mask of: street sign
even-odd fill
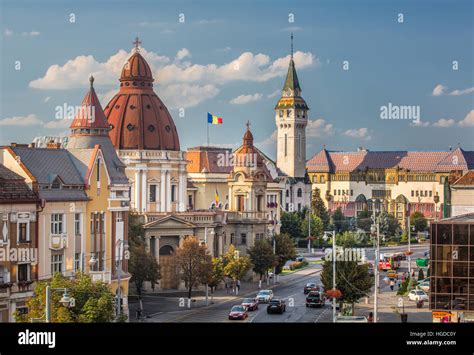
[[[455,316],[455,315],[449,312],[443,311],[433,311],[432,314],[433,318],[442,318],[450,316]]]

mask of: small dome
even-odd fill
[[[135,53],[129,58],[127,62],[124,66],[122,70],[120,81],[141,80],[153,82],[152,72],[148,64],[139,51],[135,51]]]

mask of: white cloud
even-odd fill
[[[0,120],[0,126],[34,126],[41,125],[44,123],[34,114],[30,114],[26,116],[17,116],[1,119]]]
[[[172,84],[165,87],[158,87],[157,93],[170,109],[183,108],[187,108],[195,106],[206,100],[213,98],[218,94],[220,90],[214,86],[209,84],[204,86],[189,84]]]
[[[43,101],[45,103],[46,103],[52,98],[49,96],[47,97],[45,97]]]
[[[266,138],[262,141],[256,142],[255,144],[258,148],[262,150],[272,151],[277,148],[276,147],[277,140],[278,136],[278,133],[276,129],[275,129],[270,136]]]
[[[279,89],[277,90],[276,90],[273,92],[267,95],[267,98],[271,98],[276,97],[279,95],[281,95],[281,90]]]
[[[474,92],[474,87],[470,87],[463,90],[455,90],[449,93],[450,96],[459,96],[469,94],[473,92]]]
[[[211,20],[205,19],[204,19],[194,22],[199,25],[215,24],[222,23],[223,23],[223,20],[219,19],[209,19]]]
[[[474,125],[474,110],[471,110],[465,117],[464,119],[459,122],[459,126],[464,127],[469,127],[467,126],[473,127]]]
[[[410,126],[417,127],[426,127],[430,126],[430,122],[418,120],[416,121],[412,121],[410,124]]]
[[[50,129],[65,129],[69,128],[72,123],[72,120],[70,119],[59,119],[61,120],[56,120],[50,121],[44,124],[44,127]]]
[[[437,121],[433,123],[433,126],[438,127],[444,127],[442,128],[450,127],[454,126],[456,123],[457,122],[453,119],[446,119],[442,118]]]
[[[38,31],[31,31],[29,32],[24,32],[23,31],[22,36],[31,37],[39,36],[40,34],[40,32]]]
[[[178,51],[176,56],[176,60],[181,60],[188,57],[191,57],[191,55],[188,49],[184,48],[183,48]]]
[[[9,29],[5,29],[4,34],[4,35],[8,37],[13,35],[14,33],[13,31]]]
[[[216,51],[219,52],[227,52],[231,50],[232,48],[229,46],[225,46],[227,47],[217,49]]]
[[[371,139],[368,128],[360,128],[356,129],[351,129],[347,130],[342,134],[348,137],[355,138],[359,139],[366,140],[366,141]]]
[[[446,86],[441,85],[443,84],[437,84],[433,90],[432,95],[433,96],[439,96],[443,95],[444,91],[446,90]]]
[[[263,95],[260,93],[256,93],[252,95],[240,95],[237,97],[230,100],[230,103],[236,105],[246,104],[252,102],[259,101],[262,97]]]
[[[334,128],[332,124],[328,123],[324,119],[320,118],[321,119],[312,120],[308,120],[307,128],[306,133],[308,138],[317,138],[329,136],[334,134]]]

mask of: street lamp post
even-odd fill
[[[311,212],[312,211],[308,210],[308,253],[311,253]]]
[[[128,247],[128,246],[127,242],[121,239],[118,239],[115,244],[116,249],[118,245],[118,256],[117,254],[118,259],[116,263],[117,267],[117,291],[116,295],[117,299],[116,308],[116,319],[117,323],[120,320],[122,307],[121,306],[121,279],[122,263],[123,253]]]
[[[61,304],[65,307],[74,307],[75,303],[75,302],[74,298],[70,297],[68,294],[67,288],[52,288],[48,285],[47,287],[46,285],[46,305],[45,314],[46,322],[49,323],[51,322],[51,308],[52,310],[51,302],[51,298],[52,292],[56,291],[59,292],[63,292],[63,295],[60,301]]]
[[[374,261],[374,274],[375,278],[374,293],[374,323],[378,322],[377,321],[378,315],[378,303],[379,281],[379,268],[380,246],[379,240],[380,236],[380,221],[376,217],[375,199],[373,199],[372,210],[373,208],[373,215],[372,217],[373,223],[371,227],[371,233],[375,236],[376,240],[375,252]]]
[[[334,291],[332,303],[333,303],[333,323],[336,323],[336,299],[335,295],[336,285],[336,234],[335,230],[331,231],[324,231],[325,239],[327,239],[327,235],[331,235],[332,239],[332,252],[333,272],[333,291]]]

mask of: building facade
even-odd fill
[[[38,278],[38,228],[37,213],[40,203],[38,197],[27,185],[24,178],[0,164],[0,284],[0,322],[15,322],[14,312],[23,313],[27,312],[26,302],[33,294],[35,282]]]

